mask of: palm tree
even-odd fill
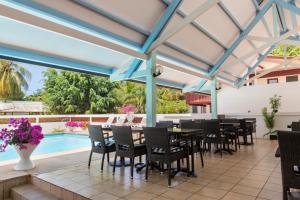
[[[23,93],[22,94],[22,89],[28,90],[28,82],[31,78],[31,74],[28,70],[12,61],[4,60],[0,60],[0,99],[6,100],[10,99],[21,98]]]
[[[136,106],[138,114],[139,113],[145,113],[146,96],[145,85],[137,83],[135,83],[127,81],[128,82],[125,82],[121,83],[121,86],[118,92],[118,96],[119,96],[122,103],[126,105],[127,104],[131,104],[135,106]]]

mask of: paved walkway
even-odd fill
[[[71,191],[91,199],[103,199],[107,200],[114,199],[144,200],[151,199],[176,199],[180,200],[184,199],[205,200],[221,199],[234,200],[249,200],[254,199],[261,200],[266,199],[273,200],[282,199],[282,194],[280,164],[280,160],[274,157],[274,153],[277,147],[277,141],[261,140],[257,140],[254,146],[242,146],[240,150],[232,155],[224,155],[222,159],[218,154],[205,153],[205,167],[201,168],[200,158],[196,158],[196,168],[197,178],[189,178],[182,174],[175,177],[172,181],[172,188],[167,188],[167,182],[166,175],[161,175],[157,170],[150,173],[148,183],[144,179],[144,170],[140,173],[135,173],[133,181],[130,178],[130,171],[129,167],[118,169],[113,177],[112,172],[112,167],[105,164],[104,172],[100,174],[100,162],[98,159],[93,161],[90,170],[87,166],[87,160],[88,156],[87,152],[43,160],[38,161],[38,168],[33,171],[34,173],[47,172],[37,176],[42,179],[47,183],[56,185],[65,189],[56,190],[58,196],[63,196],[65,192]],[[95,158],[101,158],[98,154]],[[4,171],[0,167],[0,172]],[[58,168],[62,169],[56,170]]]

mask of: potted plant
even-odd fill
[[[135,106],[131,105],[126,105],[124,106],[123,106],[121,110],[125,113],[127,113],[127,117],[126,115],[127,120],[130,125],[133,123],[134,117],[134,113],[136,110]]]
[[[19,119],[10,119],[8,124],[9,128],[3,128],[0,132],[0,140],[4,141],[0,146],[0,152],[6,151],[5,150],[8,145],[13,145],[20,158],[19,162],[17,164],[14,168],[16,170],[28,170],[34,168],[34,164],[31,160],[30,157],[32,153],[44,137],[42,133],[42,127],[38,125],[33,125],[29,122],[28,118],[23,118]]]
[[[269,131],[265,134],[264,135],[264,136],[269,135],[270,137],[270,139],[277,139],[277,136],[275,130],[274,132],[275,121],[275,117],[277,112],[281,105],[281,96],[275,95],[272,98],[271,96],[269,103],[272,111],[270,112],[272,113],[268,113],[268,110],[265,106],[262,110],[262,113],[264,120],[266,126]]]

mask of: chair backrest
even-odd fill
[[[281,165],[282,179],[283,183],[283,187],[294,188],[300,189],[300,170],[299,172],[300,166],[300,132],[292,131],[278,131],[278,139],[280,151]]]
[[[167,130],[167,128],[148,127],[144,127],[143,130],[143,134],[144,132],[146,146],[147,150],[147,154],[150,155],[154,152],[155,149],[159,149],[167,154],[170,153],[170,135]]]
[[[181,128],[181,124],[183,123],[190,122],[194,121],[191,119],[180,119],[179,122]]]
[[[95,146],[95,142],[98,142],[102,144],[105,144],[105,139],[103,134],[102,127],[101,125],[88,125],[89,138],[90,138],[93,148]]]
[[[294,131],[300,131],[300,122],[292,122],[291,126],[291,130]]]
[[[239,119],[233,118],[224,118],[226,119],[222,119],[219,121],[226,123],[239,123]]]
[[[220,128],[220,124],[219,120],[211,119],[213,120],[205,120],[203,127],[204,129],[204,133],[205,135],[209,135],[213,134],[214,135],[219,136],[221,135]]]
[[[134,148],[134,144],[132,135],[132,131],[131,126],[111,126],[112,131],[113,133],[113,137],[116,145],[116,149],[117,151],[122,150],[126,150],[126,151],[135,149]]]
[[[159,128],[173,128],[173,121],[160,121],[156,123],[156,127]]]

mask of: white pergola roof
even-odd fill
[[[144,81],[143,72],[148,55],[153,51],[157,52],[158,59],[157,64],[163,67],[163,72],[156,82],[160,85],[182,89],[186,91],[200,91],[211,77],[216,76],[219,81],[235,87],[241,86],[250,74],[277,44],[299,44],[298,35],[300,28],[298,24],[300,11],[300,1],[279,0],[137,0],[6,0],[0,0],[0,57],[49,66],[110,76],[112,80],[133,80]]]

